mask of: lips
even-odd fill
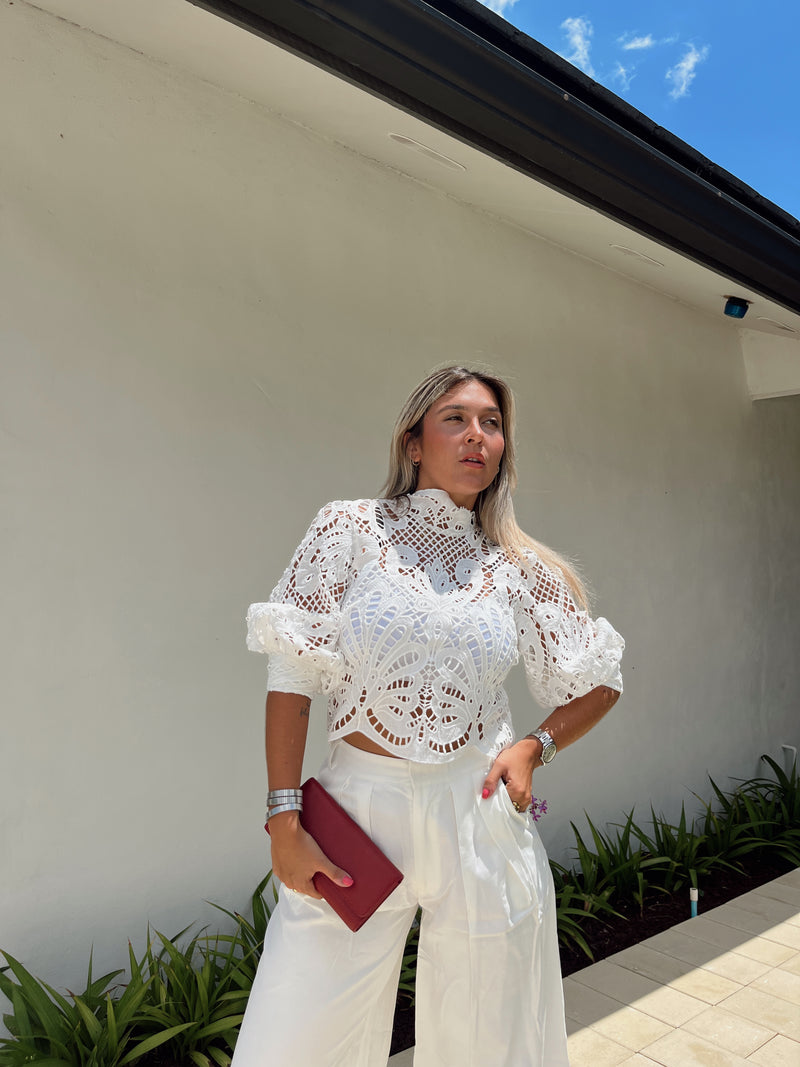
[[[464,457],[460,462],[465,465],[472,467],[478,467],[482,468],[485,467],[485,460],[483,456],[479,454],[471,454]]]

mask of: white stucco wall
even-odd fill
[[[234,97],[23,5],[0,7],[1,204],[0,311],[4,605],[0,645],[3,649],[0,944],[55,984],[79,982],[93,942],[96,970],[123,964],[126,938],[141,942],[147,920],[170,935],[194,917],[213,918],[206,899],[241,907],[269,861],[263,829],[262,711],[266,663],[243,650],[243,616],[249,600],[265,598],[313,514],[325,499],[372,495],[383,481],[390,424],[405,394],[436,362],[487,360],[514,380],[521,412],[519,517],[532,534],[580,558],[598,594],[597,606],[628,638],[625,696],[608,721],[535,781],[552,806],[542,830],[556,851],[568,838],[567,822],[585,808],[602,823],[635,803],[674,811],[689,788],[706,792],[705,776],[752,775],[758,754],[797,740],[798,663],[793,640],[800,583],[793,536],[800,513],[796,476],[800,436],[797,398],[750,404],[735,335],[723,325],[379,167]],[[510,687],[520,728],[540,721],[519,677]],[[323,750],[322,707],[316,707],[309,767]]]

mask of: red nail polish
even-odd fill
[[[350,887],[355,883],[352,877],[348,875],[342,878],[342,885],[345,887]]]
[[[487,799],[490,795],[489,789],[485,787],[484,788],[482,792],[482,799]]]

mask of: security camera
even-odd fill
[[[733,296],[726,296],[725,299],[724,315],[738,319],[744,318],[748,310],[751,301],[741,298]]]

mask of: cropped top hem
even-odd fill
[[[471,744],[492,757],[513,742],[514,735],[504,682],[510,667],[521,658],[531,694],[540,706],[549,710],[602,685],[621,691],[620,661],[625,642],[604,618],[593,619],[576,605],[567,584],[529,551],[522,567],[482,532],[470,510],[456,506],[443,490],[425,490],[394,500],[334,501],[321,509],[267,602],[252,605],[248,613],[248,648],[270,654],[270,689],[327,697],[328,736],[331,740],[359,731],[391,753],[418,762],[447,762]]]

